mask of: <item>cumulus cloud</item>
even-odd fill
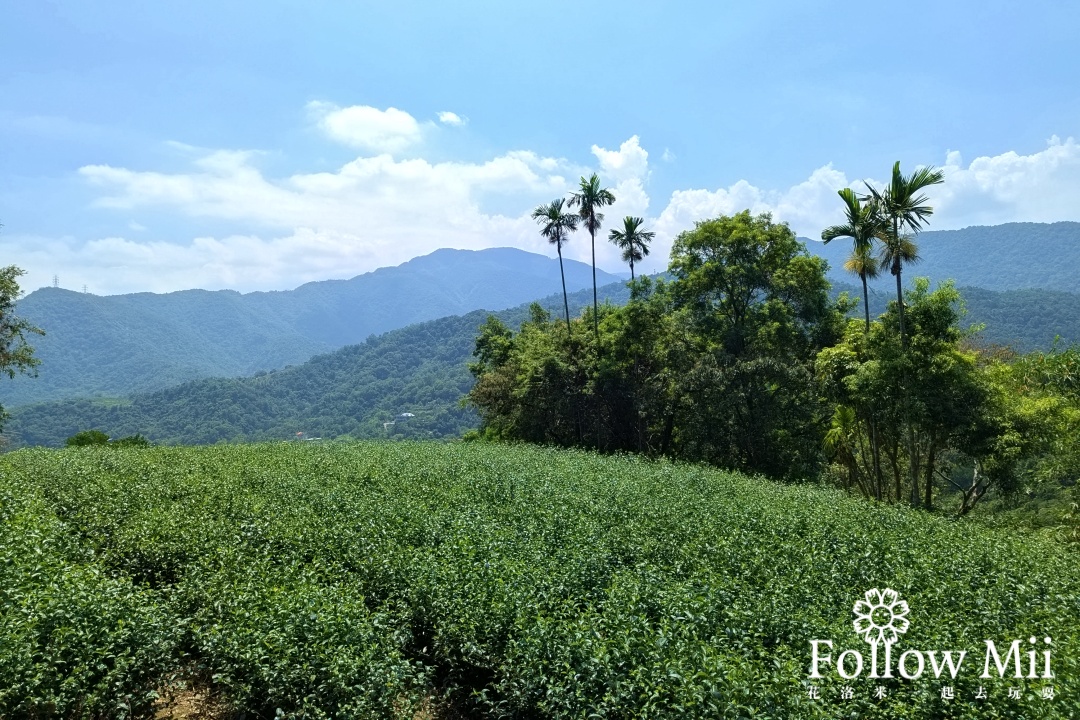
[[[1025,221],[1033,222],[1080,221],[1080,205],[1074,201],[1080,194],[1080,145],[1071,137],[1063,141],[1056,136],[1049,139],[1045,149],[1025,155],[1010,151],[994,156],[979,157],[966,166],[959,152],[949,152],[940,167],[945,171],[945,183],[927,191],[935,211],[930,223],[930,229],[947,229]],[[753,213],[770,212],[775,220],[786,222],[801,236],[817,239],[824,227],[843,221],[843,211],[835,192],[844,187],[862,190],[867,182],[881,188],[883,180],[850,178],[829,164],[813,171],[807,180],[785,190],[762,189],[742,179],[726,188],[677,190],[654,222],[657,235],[653,253],[645,267],[646,272],[663,269],[675,235],[701,220],[748,209]],[[907,173],[915,168],[903,168]]]
[[[62,275],[64,286],[90,285],[96,292],[164,291],[192,287],[248,290],[289,288],[310,280],[346,277],[405,261],[443,246],[471,249],[508,245],[538,252],[549,252],[527,212],[535,205],[567,193],[580,168],[562,159],[516,150],[480,163],[450,162],[434,163],[421,159],[396,159],[388,154],[357,158],[332,172],[301,173],[281,178],[267,177],[259,168],[260,153],[215,150],[194,158],[188,172],[166,173],[99,165],[84,166],[78,174],[101,193],[94,204],[102,209],[172,213],[251,226],[251,233],[221,237],[200,237],[184,243],[112,237],[81,243],[71,239],[49,241],[11,236],[0,237],[0,251],[8,252],[28,269],[40,268],[44,277],[30,277],[27,288],[47,284],[53,272]],[[508,216],[483,209],[485,197],[498,194],[511,196],[522,212]]]
[[[648,153],[640,144],[639,137],[635,135],[620,145],[619,150],[610,150],[594,145],[590,149],[599,162],[599,173],[605,182],[615,182],[612,191],[616,198],[616,202],[607,214],[609,219],[620,218],[627,215],[642,216],[648,210],[649,200],[645,187],[649,175],[648,164]],[[620,224],[609,222],[612,226]]]
[[[524,150],[511,151],[481,162],[432,162],[424,159],[395,157],[396,149],[417,144],[423,128],[405,112],[374,110],[372,123],[352,122],[366,113],[339,113],[357,108],[318,107],[327,133],[355,134],[376,154],[359,157],[332,171],[269,177],[259,167],[263,154],[245,151],[183,148],[191,163],[187,171],[170,173],[101,165],[81,167],[78,174],[99,193],[95,206],[117,212],[121,224],[135,215],[152,228],[169,227],[153,213],[203,218],[203,227],[216,218],[245,229],[239,233],[167,241],[134,221],[127,227],[140,238],[54,239],[0,235],[0,252],[30,272],[26,288],[49,284],[55,272],[64,287],[87,285],[95,292],[165,291],[193,287],[251,290],[292,288],[306,281],[346,277],[404,261],[442,247],[476,249],[506,245],[553,255],[528,213],[534,206],[575,190],[578,177],[595,171],[618,198],[596,243],[598,265],[611,271],[622,268],[618,250],[606,241],[608,228],[619,226],[623,215],[639,215],[657,235],[644,271],[664,269],[673,238],[696,221],[749,208],[753,213],[768,212],[803,236],[818,237],[822,228],[843,219],[837,189],[864,185],[829,163],[812,171],[806,180],[788,188],[769,189],[743,179],[723,188],[676,189],[662,206],[649,213],[649,154],[635,135],[613,149],[593,145],[594,168]],[[965,162],[958,151],[944,157],[946,183],[928,193],[936,210],[930,227],[940,229],[1014,221],[1080,220],[1080,147],[1075,140],[1052,138],[1044,149],[1025,155],[1012,151]],[[578,232],[566,248],[567,257],[589,262],[589,237]],[[394,120],[395,112],[409,117],[407,123]]]
[[[369,106],[359,105],[340,107],[331,103],[314,101],[308,104],[308,110],[315,118],[318,125],[330,138],[356,148],[373,152],[395,154],[417,145],[422,138],[422,127],[414,117],[407,112],[392,107],[382,110]]]
[[[442,111],[437,114],[439,121],[444,124],[454,126],[461,126],[466,124],[467,120],[453,112],[447,111]]]
[[[673,193],[667,205],[654,221],[657,234],[656,244],[651,262],[653,266],[664,267],[674,237],[684,230],[692,228],[695,222],[724,214],[729,215],[748,209],[754,214],[770,212],[775,220],[786,222],[800,235],[816,237],[822,228],[842,219],[836,191],[851,184],[845,174],[835,169],[829,164],[813,171],[808,179],[783,191],[761,189],[742,179],[728,187],[711,191],[702,189],[678,190]]]
[[[960,153],[955,151],[948,153],[943,167],[946,179],[944,185],[934,188],[935,209],[934,226],[988,225],[1020,220],[1039,222],[1050,222],[1062,220],[1080,220],[1080,205],[1075,201],[1080,195],[1080,145],[1071,136],[1064,141],[1053,135],[1044,150],[1024,156],[1012,151],[995,156],[978,157],[965,167]]]

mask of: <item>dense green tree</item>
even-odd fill
[[[546,205],[539,206],[532,212],[532,218],[541,225],[541,234],[552,244],[556,245],[559,259],[565,315],[568,332],[570,331],[570,317],[562,255],[561,251],[563,243],[567,240],[570,233],[577,229],[577,216],[563,211],[564,201],[561,197]],[[595,266],[594,268],[594,284],[595,282]]]
[[[961,297],[950,282],[931,292],[926,278],[917,278],[907,297],[907,342],[900,340],[898,303],[893,303],[868,334],[856,320],[851,322],[842,342],[819,353],[816,364],[828,395],[836,404],[825,448],[841,470],[845,486],[854,487],[868,496],[899,503],[921,490],[920,502],[928,511],[935,506],[935,494],[944,483],[960,491],[959,513],[966,514],[991,487],[1007,493],[1015,488],[1023,459],[1038,451],[1048,432],[1040,426],[1038,405],[1019,401],[1019,394],[985,370],[977,353],[965,345],[969,334],[960,328]],[[892,483],[882,488],[872,465],[871,437],[876,428],[881,450],[892,477]],[[900,452],[908,437],[914,453]]]
[[[81,431],[70,437],[65,441],[65,445],[69,447],[103,446],[108,445],[110,439],[108,435],[100,430],[93,429],[89,430]]]
[[[26,320],[15,315],[16,302],[21,294],[18,278],[26,272],[15,266],[0,267],[0,371],[13,378],[19,373],[35,375],[39,360],[34,357],[34,348],[27,342],[26,335],[44,335],[43,331]],[[0,428],[7,415],[0,406]]]
[[[838,338],[846,305],[831,302],[822,259],[811,257],[787,226],[748,213],[702,222],[676,239],[669,271],[675,280],[655,284],[646,277],[631,283],[631,300],[624,306],[599,308],[597,348],[575,348],[541,316],[533,317],[516,335],[491,322],[477,338],[474,367],[478,380],[468,399],[481,415],[483,433],[490,437],[567,445],[584,444],[606,451],[627,450],[686,458],[788,478],[809,477],[818,471],[827,410],[812,371],[814,354]],[[599,419],[597,435],[582,438],[578,431],[583,414]]]
[[[635,263],[643,260],[649,253],[649,244],[655,236],[655,232],[645,230],[641,227],[644,221],[639,217],[625,216],[624,221],[624,226],[622,230],[614,229],[609,232],[609,240],[622,250],[622,258],[624,262],[628,262],[631,272],[631,282],[635,279],[634,269]]]
[[[578,208],[578,213],[583,225],[590,235],[592,258],[594,309],[593,323],[595,336],[599,344],[598,318],[599,308],[597,297],[595,247],[595,235],[601,228],[604,216],[599,210],[605,206],[613,204],[616,200],[612,192],[605,188],[601,188],[598,174],[594,173],[587,179],[581,176],[578,192],[571,194],[569,205]]]

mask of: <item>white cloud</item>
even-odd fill
[[[318,126],[331,138],[353,147],[373,152],[395,154],[414,146],[422,140],[422,128],[415,118],[407,112],[391,107],[384,110],[368,106],[358,105],[341,108],[331,103],[314,101],[308,104],[308,110],[316,119]]]
[[[979,157],[965,167],[959,152],[949,152],[942,167],[945,173],[945,183],[929,188],[926,193],[935,211],[928,224],[928,229],[956,229],[973,225],[984,225],[1023,221],[1048,222],[1067,220],[1080,221],[1080,205],[1075,201],[1080,195],[1080,145],[1071,137],[1062,142],[1056,135],[1048,141],[1045,149],[1026,155],[1011,151],[994,156]],[[775,220],[787,222],[799,235],[816,239],[823,228],[842,221],[844,212],[835,191],[850,186],[857,190],[866,188],[862,180],[850,179],[830,164],[813,171],[807,180],[785,190],[764,190],[742,179],[729,187],[715,190],[678,190],[673,193],[668,204],[654,221],[657,234],[655,249],[645,269],[651,271],[664,268],[671,244],[678,233],[691,227],[695,221],[749,209],[754,213],[770,212]],[[884,184],[879,180],[866,180],[879,187]],[[915,168],[901,168],[907,173]]]
[[[592,146],[597,167],[591,168],[526,150],[511,151],[482,162],[433,162],[420,158],[396,158],[389,152],[357,158],[334,171],[268,177],[258,168],[262,153],[184,149],[192,157],[189,171],[169,173],[96,165],[80,168],[80,176],[101,193],[95,203],[100,208],[122,210],[124,223],[135,213],[152,228],[168,227],[168,222],[146,220],[156,212],[202,218],[203,226],[217,219],[247,228],[241,233],[168,242],[132,220],[129,226],[141,239],[110,237],[88,241],[0,235],[0,252],[30,272],[25,288],[50,284],[53,273],[60,275],[62,286],[76,288],[86,284],[99,293],[171,290],[194,287],[248,290],[290,288],[310,280],[349,277],[446,247],[476,249],[506,245],[553,255],[528,214],[534,206],[575,190],[578,177],[595,171],[618,198],[596,243],[598,266],[611,270],[623,268],[616,249],[607,242],[607,231],[628,214],[642,216],[658,236],[644,270],[664,269],[673,238],[696,221],[749,208],[753,213],[768,212],[803,236],[818,237],[822,228],[843,219],[836,190],[846,186],[861,188],[863,183],[829,164],[812,171],[806,180],[786,189],[766,189],[744,180],[716,189],[679,189],[649,218],[649,154],[634,135],[614,150]],[[1080,144],[1052,138],[1045,149],[1025,155],[1011,151],[965,163],[957,151],[945,157],[946,183],[927,192],[936,210],[930,224],[932,230],[1011,221],[1080,220]],[[588,235],[578,232],[566,248],[567,257],[589,262]],[[496,196],[503,213],[490,209]]]
[[[649,200],[645,187],[649,175],[648,164],[648,152],[640,146],[639,138],[635,135],[621,144],[618,150],[612,151],[593,145],[591,151],[599,163],[599,174],[604,182],[614,181],[615,185],[611,188],[616,200],[610,211],[606,212],[609,227],[621,226],[617,219],[627,215],[642,216],[648,210]]]
[[[664,162],[671,163],[675,161],[677,157],[669,148],[665,148],[661,157]]]
[[[946,178],[944,185],[933,188],[935,212],[932,226],[941,228],[997,224],[1013,221],[1051,222],[1062,220],[1080,220],[1080,145],[1071,136],[1064,141],[1053,135],[1044,150],[1027,155],[1021,155],[1013,151],[990,157],[978,157],[965,168],[959,152],[949,152],[943,167]]]
[[[290,288],[310,280],[347,277],[410,259],[442,247],[475,249],[508,245],[538,252],[549,252],[527,213],[533,206],[569,192],[568,179],[582,170],[562,159],[545,157],[529,151],[515,151],[478,163],[451,162],[434,163],[421,159],[396,159],[387,154],[357,158],[333,172],[302,173],[282,178],[268,178],[256,166],[260,153],[217,150],[195,158],[189,172],[165,173],[97,165],[81,167],[79,174],[102,193],[94,203],[99,208],[167,212],[249,225],[252,231],[242,235],[197,238],[185,243],[111,237],[84,243],[69,239],[48,241],[14,236],[0,237],[0,252],[8,252],[33,273],[25,287],[46,285],[54,272],[60,274],[65,285],[86,283],[100,293],[163,291],[195,287],[247,290]],[[510,217],[483,210],[483,199],[494,194],[509,195],[521,212]],[[588,256],[587,248],[578,248],[579,255]]]
[[[783,191],[763,190],[742,179],[729,187],[715,190],[678,190],[673,193],[668,204],[655,221],[656,246],[649,269],[664,267],[676,234],[693,227],[694,222],[722,215],[730,215],[748,209],[754,214],[770,212],[775,220],[788,222],[799,235],[817,237],[822,228],[839,221],[841,211],[836,191],[851,184],[843,173],[836,170],[830,164],[813,171],[807,180]]]
[[[461,126],[466,124],[467,120],[453,112],[447,111],[442,111],[437,114],[438,119],[441,123],[453,126]]]

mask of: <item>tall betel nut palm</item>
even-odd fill
[[[598,308],[595,253],[595,235],[601,228],[604,216],[598,209],[615,203],[615,197],[608,189],[600,187],[600,182],[597,174],[593,173],[590,178],[580,177],[579,191],[570,195],[569,207],[578,207],[578,215],[585,228],[589,232],[591,240],[594,305],[594,332],[599,345],[598,318]]]
[[[886,226],[873,200],[863,203],[849,187],[837,191],[845,205],[846,223],[827,227],[820,236],[825,244],[837,238],[844,237],[852,238],[853,250],[843,268],[859,276],[862,284],[866,332],[870,331],[870,319],[868,301],[868,280],[878,276],[878,263],[872,256],[874,241],[879,238]]]
[[[880,257],[881,270],[888,270],[896,279],[900,331],[902,344],[906,344],[905,319],[901,277],[903,266],[918,261],[918,249],[914,239],[928,217],[933,214],[933,208],[927,204],[928,198],[920,193],[927,187],[944,182],[944,172],[930,166],[919,168],[908,176],[903,176],[898,160],[893,166],[891,182],[881,191],[867,184],[869,193],[866,197],[877,207],[886,225],[885,231],[881,237],[884,243]]]
[[[944,182],[944,172],[930,166],[919,168],[908,176],[903,175],[898,161],[894,164],[890,183],[881,191],[868,184],[869,198],[878,208],[887,225],[882,238],[884,243],[880,257],[881,270],[888,269],[896,279],[899,328],[902,347],[907,348],[907,339],[901,275],[903,266],[918,261],[918,249],[913,237],[922,229],[924,221],[933,213],[933,208],[927,204],[928,198],[920,193],[926,188]],[[919,459],[916,453],[914,433],[910,418],[910,401],[905,393],[905,413],[908,417],[907,446],[912,506],[919,506]],[[928,479],[926,486],[926,506],[930,508],[932,484]]]
[[[632,282],[635,277],[634,271],[635,263],[640,262],[649,254],[649,244],[655,236],[654,232],[646,231],[641,227],[644,221],[639,217],[625,216],[624,221],[624,226],[622,230],[612,229],[609,234],[609,240],[622,250],[622,260],[629,263]]]
[[[560,270],[567,328],[569,333],[571,329],[561,247],[563,243],[567,241],[569,234],[576,230],[578,218],[574,213],[564,212],[564,199],[559,198],[546,205],[540,205],[533,212],[531,217],[541,225],[541,235],[548,239],[549,243],[556,245],[560,264]]]

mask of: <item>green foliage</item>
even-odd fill
[[[622,230],[612,229],[609,234],[609,240],[622,250],[621,257],[623,261],[628,263],[631,271],[631,281],[635,279],[635,263],[640,262],[649,254],[649,244],[655,236],[655,232],[647,231],[642,227],[644,221],[641,217],[625,216]]]
[[[909,346],[905,351],[899,341],[899,319],[894,302],[866,334],[860,324],[850,323],[844,341],[818,355],[817,368],[831,399],[837,403],[826,447],[844,484],[872,497],[898,503],[914,495],[910,480],[911,460],[902,450],[910,427],[923,503],[931,505],[935,492],[956,503],[959,514],[967,514],[990,491],[1013,502],[1035,487],[1073,482],[1080,472],[1080,408],[1068,392],[1077,364],[1075,349],[1018,356],[1011,351],[979,346],[960,327],[962,304],[959,292],[949,282],[930,293],[927,279],[919,277],[907,295]],[[875,465],[871,445],[875,421],[882,455]]]
[[[568,333],[537,314],[515,335],[499,323],[489,322],[476,341],[474,372],[478,379],[468,398],[481,414],[483,432],[491,438],[600,448],[605,451],[634,451],[696,460],[793,479],[814,475],[819,462],[824,409],[811,371],[813,355],[840,334],[843,307],[830,302],[822,261],[809,256],[786,225],[774,224],[767,215],[754,217],[747,212],[701,223],[675,240],[668,283],[642,279],[632,284],[630,302],[620,308],[606,306],[600,311],[598,344],[581,344],[582,321]]]
[[[413,717],[424,707],[462,717],[666,717],[1058,718],[1080,713],[1080,575],[1074,557],[1042,538],[862,502],[837,490],[775,484],[702,467],[490,443],[279,444],[275,445],[152,449],[137,454],[23,450],[0,457],[0,600],[0,716],[100,717],[144,714],[156,684],[191,664],[201,667],[235,712],[264,717]],[[894,587],[911,606],[911,627],[900,647],[967,649],[969,666],[953,684],[959,700],[945,704],[935,680],[889,681],[885,700],[873,699],[874,680],[823,679],[820,701],[807,698],[809,639],[834,638],[841,647],[862,647],[851,629],[851,605],[870,587]],[[1055,700],[1039,699],[1040,681],[979,680],[984,638],[1011,639],[1052,635]],[[1007,685],[1026,687],[1021,700],[1007,700]],[[855,699],[836,700],[841,684],[854,686]],[[969,700],[981,684],[991,696],[979,704]]]
[[[1051,349],[1057,337],[1064,344],[1080,342],[1080,294],[1043,290],[1019,290],[995,291],[972,287],[958,287],[966,309],[965,323],[978,328],[974,341],[984,345],[1008,346],[1017,352],[1046,351]],[[870,289],[868,307],[873,318],[886,312],[890,295]],[[854,297],[862,297],[862,291],[857,286],[838,281],[833,283],[833,293],[845,292]],[[920,271],[920,276],[933,269],[924,265]]]
[[[17,279],[26,272],[15,266],[0,267],[0,372],[13,379],[20,373],[36,376],[36,367],[41,362],[34,354],[34,349],[26,340],[27,335],[44,335],[44,332],[29,321],[15,315],[15,304],[21,293]],[[0,427],[8,414],[0,406]]]
[[[103,446],[108,445],[110,439],[107,434],[99,430],[85,430],[77,433],[66,439],[65,445],[69,447]]]
[[[155,393],[136,395],[128,399],[75,400],[15,408],[9,430],[13,445],[63,446],[65,438],[88,427],[99,428],[116,438],[140,433],[154,443],[211,444],[215,442],[295,438],[301,430],[306,437],[405,438],[456,438],[476,425],[476,415],[458,404],[473,382],[467,365],[477,331],[487,314],[480,312],[410,326],[316,358],[306,363],[246,378],[198,380]],[[498,313],[507,325],[515,328],[530,317],[527,305]],[[601,297],[623,302],[630,292],[622,281],[601,288]],[[591,302],[590,290],[570,294],[571,308],[580,308]],[[552,295],[541,301],[547,310],[562,311],[563,296]],[[411,419],[397,418],[406,411],[415,414]]]

